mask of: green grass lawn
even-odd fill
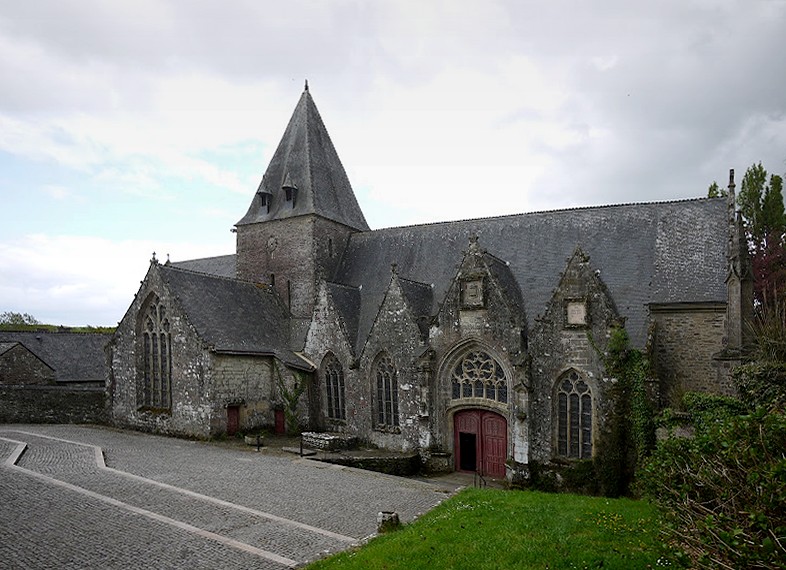
[[[610,499],[563,494],[483,489],[466,489],[414,522],[397,531],[377,537],[361,548],[341,553],[308,566],[311,570],[336,568],[381,569],[544,569],[595,568],[627,570],[656,567],[660,552],[657,516],[653,507],[646,502],[623,499]]]

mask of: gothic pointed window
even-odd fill
[[[171,382],[172,366],[170,322],[165,307],[158,297],[154,296],[148,306],[144,316],[142,329],[143,345],[143,405],[150,408],[165,409],[171,408]]]
[[[475,398],[482,398],[502,403],[508,403],[508,397],[506,377],[501,365],[493,357],[483,350],[473,350],[466,353],[455,366],[452,373],[452,399]]]
[[[576,459],[592,458],[593,444],[592,440],[593,400],[591,388],[581,376],[575,371],[571,371],[558,381],[557,390],[557,452],[559,456]]]
[[[388,354],[383,352],[377,358],[373,367],[373,375],[376,385],[375,411],[376,411],[375,423],[377,427],[393,428],[399,425],[398,400],[398,386],[396,369],[392,359]]]
[[[323,360],[322,372],[326,393],[326,401],[327,407],[326,414],[329,419],[338,420],[345,420],[346,416],[345,411],[345,387],[343,369],[342,365],[332,353],[328,353]]]

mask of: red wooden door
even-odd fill
[[[279,435],[285,434],[286,432],[285,414],[284,410],[278,409],[275,412],[275,433]]]
[[[505,462],[507,454],[507,427],[505,419],[500,415],[490,412],[484,412],[482,418],[482,474],[495,478],[505,478]]]
[[[496,413],[482,410],[464,410],[454,415],[454,447],[455,467],[456,471],[478,472],[484,475],[496,478],[505,478],[505,461],[507,454],[507,422],[502,416]]]
[[[239,427],[239,406],[227,406],[227,435],[234,435],[238,431]]]

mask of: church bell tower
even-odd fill
[[[317,280],[333,275],[351,233],[369,230],[346,174],[306,84],[304,90],[246,214],[237,224],[237,272],[240,279],[268,284],[276,290],[294,317],[293,345],[300,344],[312,315]]]

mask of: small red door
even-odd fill
[[[454,415],[454,445],[455,469],[459,471],[478,472],[483,475],[495,478],[505,478],[505,461],[507,454],[507,422],[502,416],[496,413],[482,410],[464,410]]]
[[[227,406],[227,435],[234,435],[238,431],[240,422],[239,417],[239,406]]]
[[[286,432],[285,415],[284,410],[278,409],[275,412],[275,433],[279,435],[285,434]]]

